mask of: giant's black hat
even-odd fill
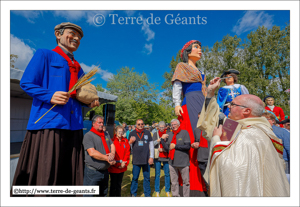
[[[241,74],[240,73],[238,70],[234,69],[230,69],[228,70],[223,72],[223,75],[222,73],[221,78],[227,75],[228,74],[233,73],[237,75]]]
[[[266,99],[271,98],[275,99],[274,98],[274,97],[269,95],[267,96],[263,99],[263,102],[267,101],[266,100]]]
[[[281,120],[281,124],[290,123],[290,119],[286,119],[282,121]]]

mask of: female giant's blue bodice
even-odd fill
[[[186,103],[186,94],[191,93],[189,92],[194,92],[198,91],[202,93],[202,83],[199,82],[191,83],[182,82],[182,90],[184,98],[182,104],[183,105],[187,104]],[[202,72],[201,76],[202,74],[202,80],[204,80],[205,76]]]

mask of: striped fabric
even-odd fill
[[[283,147],[282,143],[280,143],[271,138],[270,138],[277,152],[283,155],[283,151],[284,147]]]
[[[229,144],[229,141],[224,141],[222,142],[217,142],[213,148],[212,149],[211,156],[210,165],[214,159],[225,149],[233,142],[232,140]]]

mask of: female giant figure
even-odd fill
[[[206,78],[204,74],[201,70],[196,67],[196,62],[200,59],[202,55],[201,48],[201,43],[196,40],[191,40],[184,45],[181,51],[181,57],[184,61],[177,64],[172,80],[173,88],[173,101],[175,105],[175,113],[178,117],[180,124],[181,129],[188,131],[190,136],[191,144],[195,142],[194,134],[194,130],[196,127],[198,119],[198,113],[200,113],[205,99],[205,88],[206,90],[205,82]],[[190,196],[204,196],[204,191],[206,191],[204,180],[199,169],[197,159],[197,150],[192,148],[190,150]],[[200,147],[207,147],[207,141],[203,138],[200,142]],[[181,94],[183,94],[183,101],[180,107],[181,99]]]

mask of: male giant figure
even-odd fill
[[[211,143],[209,161],[204,177],[209,182],[210,188],[210,196],[289,196],[289,184],[284,171],[284,162],[282,158],[283,148],[281,140],[276,137],[272,130],[272,128],[266,118],[261,117],[265,106],[259,97],[249,94],[236,97],[229,106],[230,110],[228,118],[239,122],[242,126],[240,133],[233,139],[229,141],[221,141],[220,137],[222,133],[222,126],[216,127],[218,124],[219,107],[214,96],[214,92],[219,87],[221,79],[218,77],[210,81],[207,97],[200,117],[198,121],[198,126],[203,132],[203,136],[208,139]]]
[[[83,149],[82,145],[83,135],[83,121],[81,107],[83,104],[76,99],[76,92],[68,94],[69,89],[76,83],[78,78],[83,74],[83,70],[75,59],[73,54],[79,47],[83,32],[80,26],[68,22],[59,24],[54,28],[56,39],[58,45],[54,50],[38,49],[25,70],[20,83],[21,88],[28,94],[33,97],[33,101],[30,116],[27,127],[27,132],[21,150],[19,160],[12,185],[83,185],[83,170],[84,165],[83,160]],[[58,104],[37,123],[34,123],[55,104]],[[91,103],[89,107],[99,106],[98,100]]]

